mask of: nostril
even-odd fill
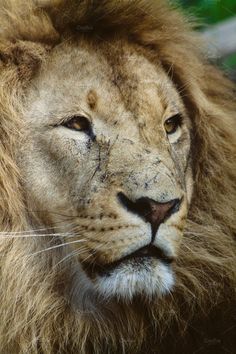
[[[174,199],[167,202],[161,203],[154,200],[150,198],[146,197],[139,198],[138,200],[134,201],[131,200],[121,192],[117,196],[120,202],[127,210],[136,214],[143,218],[145,221],[150,223],[152,227],[153,233],[157,233],[156,232],[158,228],[161,223],[179,210],[181,203],[182,199]]]
[[[173,205],[169,211],[168,213],[169,215],[167,216],[170,216],[175,213],[179,211],[183,198],[179,199],[180,198],[177,198],[172,200],[173,204]]]
[[[127,210],[137,214],[139,214],[138,208],[137,207],[136,202],[134,202],[132,201],[121,192],[120,191],[117,195],[118,199],[120,202]]]
[[[149,216],[152,212],[152,209],[150,201],[152,199],[150,199],[146,197],[142,197],[137,200],[135,204],[136,204],[136,208],[137,212],[139,215],[144,217],[145,218]]]
[[[148,198],[143,197],[135,201],[130,200],[129,198],[125,196],[121,191],[119,194],[118,192],[118,199],[123,206],[129,211],[138,215],[144,218],[152,212],[151,206]]]

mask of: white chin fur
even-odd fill
[[[146,297],[161,296],[169,293],[174,285],[174,277],[173,272],[170,266],[159,261],[154,267],[147,266],[139,267],[123,265],[112,271],[109,275],[99,276],[96,277],[96,289],[100,294],[106,298],[117,297],[126,300],[131,300],[136,295],[140,294]]]

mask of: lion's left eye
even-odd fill
[[[89,120],[85,117],[81,116],[75,116],[73,117],[63,124],[66,127],[73,130],[77,131],[90,132],[91,130],[91,124]]]
[[[181,127],[182,118],[180,114],[177,114],[172,117],[166,120],[164,124],[164,126],[165,130],[168,135],[171,134],[175,133],[180,125]]]

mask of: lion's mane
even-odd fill
[[[196,337],[207,353],[210,345],[230,343],[233,333],[231,327],[235,306],[236,270],[235,238],[236,228],[236,107],[235,90],[230,81],[207,61],[198,37],[192,30],[192,25],[175,9],[170,8],[163,0],[82,1],[73,0],[45,1],[2,0],[0,6],[0,221],[0,353],[90,353],[127,352],[192,353]],[[110,41],[118,35],[137,43],[149,52],[150,60],[159,60],[181,94],[193,123],[192,144],[194,179],[194,194],[180,253],[175,267],[177,283],[173,294],[156,302],[138,298],[131,304],[107,304],[102,314],[98,311],[90,314],[75,312],[57,290],[63,285],[63,275],[51,270],[50,261],[41,256],[35,259],[26,255],[30,252],[27,237],[17,239],[18,232],[31,230],[31,221],[25,206],[20,173],[15,157],[21,137],[24,94],[28,83],[52,47],[70,38],[83,37]]]

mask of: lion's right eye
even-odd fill
[[[164,127],[167,134],[170,135],[176,132],[178,128],[179,127],[181,126],[182,118],[180,114],[177,114],[172,117],[166,120],[164,124]]]
[[[81,131],[85,132],[90,133],[92,129],[90,121],[85,117],[81,116],[74,116],[62,125],[70,129],[77,131]]]

